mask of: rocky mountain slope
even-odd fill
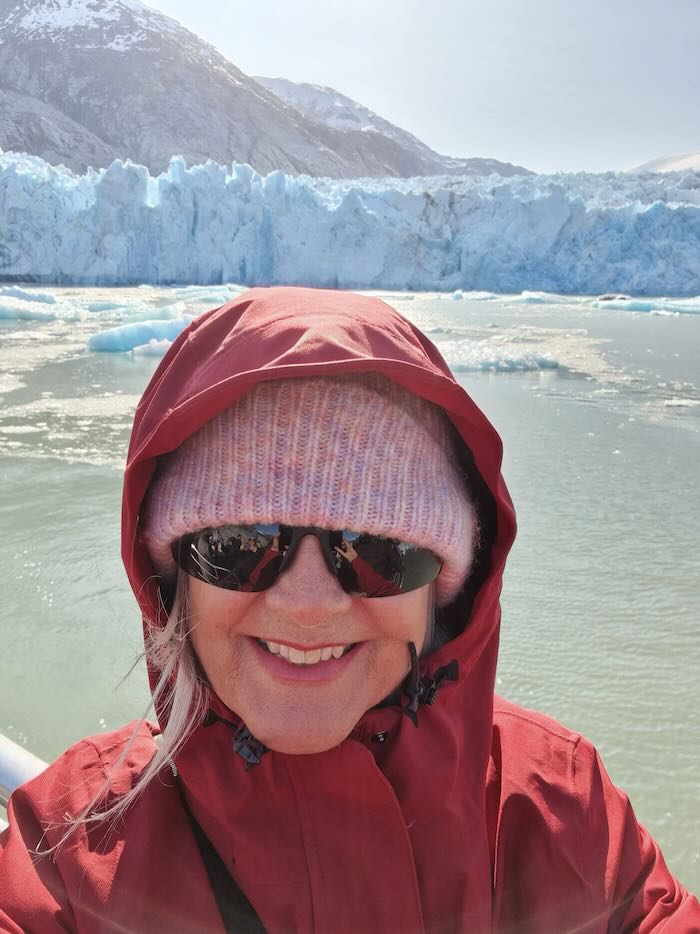
[[[335,177],[410,176],[458,171],[452,167],[416,139],[381,120],[373,131],[332,125],[312,113],[302,111],[245,74],[208,43],[176,22],[137,0],[0,0],[0,149],[29,152],[81,172],[88,166],[102,167],[118,157],[145,164],[154,174],[166,168],[172,154],[182,154],[190,165],[211,159],[220,163],[247,162],[263,174],[278,168],[288,173]]]
[[[358,131],[368,134],[378,134],[397,143],[406,153],[410,153],[424,164],[424,170],[418,174],[433,174],[485,175],[495,173],[505,176],[534,174],[523,167],[492,159],[478,158],[458,158],[441,155],[434,151],[412,134],[396,126],[359,103],[329,87],[303,83],[296,83],[285,79],[256,76],[255,80],[306,116],[326,126],[345,131]]]

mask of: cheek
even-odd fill
[[[192,624],[205,625],[211,622],[219,626],[233,628],[243,619],[257,595],[252,593],[245,593],[230,591],[218,588],[191,577],[188,581],[188,610]]]
[[[430,584],[423,588],[401,596],[382,598],[368,601],[374,627],[382,639],[392,642],[398,642],[404,645],[411,641],[415,643],[418,654],[422,649],[426,636],[431,608],[431,599]]]
[[[256,596],[255,594],[245,594],[222,590],[192,578],[188,583],[188,625],[191,642],[200,660],[206,671],[229,665],[234,651],[236,631],[243,623]]]

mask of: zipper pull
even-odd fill
[[[424,686],[424,694],[419,702],[429,706],[434,704],[441,686],[444,681],[456,681],[458,677],[458,662],[454,659],[446,665],[440,668],[435,674],[433,679]]]

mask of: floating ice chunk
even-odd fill
[[[133,348],[132,353],[137,356],[147,356],[160,357],[164,355],[172,345],[172,341],[166,339],[158,340],[153,338],[146,344],[139,345]]]
[[[557,300],[561,301],[560,298],[545,293],[539,292],[523,291],[520,295],[516,296],[510,300],[514,303],[519,303],[531,305],[536,304],[546,304]]]
[[[480,370],[498,372],[515,372],[548,370],[556,369],[560,366],[558,361],[546,355],[539,355],[532,353],[526,353],[519,355],[511,355],[497,356],[481,361]]]
[[[104,330],[91,336],[88,341],[88,348],[94,351],[109,352],[126,352],[143,345],[147,345],[151,340],[164,340],[173,341],[194,317],[190,315],[172,320],[153,320],[126,324]]]
[[[674,397],[664,401],[664,407],[688,408],[692,408],[700,406],[700,400],[696,399]]]
[[[56,297],[50,293],[31,292],[17,286],[0,287],[0,297],[18,298],[30,302],[37,302],[47,304],[56,304]]]
[[[40,320],[45,321],[54,320],[57,316],[55,312],[47,308],[33,307],[31,301],[25,301],[20,298],[10,298],[0,297],[0,320]]]
[[[592,307],[601,308],[610,308],[634,312],[646,312],[653,315],[675,316],[681,314],[700,314],[700,299],[694,298],[681,300],[665,298],[651,299],[632,299],[624,296],[612,297],[603,296],[591,303]]]
[[[652,300],[627,299],[623,298],[617,299],[603,299],[593,301],[591,306],[601,308],[601,307],[640,312],[649,312],[662,307],[661,304]]]
[[[504,295],[497,295],[496,293],[488,291],[462,291],[462,297],[464,300],[477,301],[489,301],[497,299],[502,300]]]
[[[219,286],[189,286],[178,288],[174,290],[176,296],[191,303],[206,304],[209,308],[222,304],[235,298],[247,289],[248,287],[230,283]]]
[[[559,362],[548,354],[538,354],[531,351],[516,351],[509,348],[496,348],[488,341],[452,341],[440,345],[439,348],[453,372],[521,372],[559,369]]]
[[[462,291],[463,290],[459,289],[453,292],[451,296],[453,300],[462,300],[464,296]]]

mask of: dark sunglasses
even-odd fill
[[[310,534],[318,539],[328,569],[335,575],[344,591],[354,596],[373,597],[395,596],[415,590],[434,580],[440,572],[442,561],[428,549],[385,537],[348,531],[333,531],[311,527],[270,524],[251,524],[210,527],[185,535],[173,544],[172,551],[177,565],[189,575],[217,587],[233,591],[258,592],[270,588],[292,560],[298,546],[303,537]]]

